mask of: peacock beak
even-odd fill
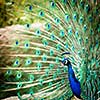
[[[67,58],[62,58],[64,59],[60,60],[63,65],[64,65],[64,63]]]
[[[58,60],[62,63],[63,63],[63,60]]]

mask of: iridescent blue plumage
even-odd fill
[[[72,68],[72,66],[70,62],[67,58],[63,58],[65,59],[61,62],[66,66],[68,66],[68,77],[71,89],[73,93],[77,98],[81,99],[81,95],[80,97],[81,93],[81,88],[80,83],[75,76],[74,72]]]

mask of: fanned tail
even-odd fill
[[[81,97],[85,100],[93,98],[95,100],[99,98],[100,72],[99,73],[100,65],[99,67],[100,62],[100,58],[99,54],[100,50],[100,24],[99,5],[98,1],[92,0],[91,2],[84,0],[55,0],[53,1],[49,1],[45,3],[36,5],[35,3],[27,4],[27,6],[19,10],[20,13],[24,13],[24,18],[27,17],[32,20],[31,18],[35,19],[36,23],[32,24],[30,21],[25,25],[16,25],[9,27],[5,27],[5,29],[0,29],[0,86],[0,99],[14,95],[18,95],[19,99],[29,99],[36,100],[34,99],[45,100],[43,99],[50,100],[54,100],[54,99],[58,100],[69,99],[73,95],[70,88],[68,78],[68,73],[66,67],[62,66],[60,62],[64,56],[60,54],[69,53],[67,56],[70,60],[72,64],[75,74],[79,79],[82,86],[82,92]]]

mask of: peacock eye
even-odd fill
[[[68,61],[66,59],[65,63],[66,65]]]

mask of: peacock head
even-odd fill
[[[62,61],[61,61],[64,66],[68,66],[70,63],[69,59],[65,57]],[[66,54],[71,54],[69,52],[66,52],[62,53],[62,56]]]
[[[69,59],[68,58],[64,58],[62,61],[62,63],[64,66],[68,66],[70,63]]]

